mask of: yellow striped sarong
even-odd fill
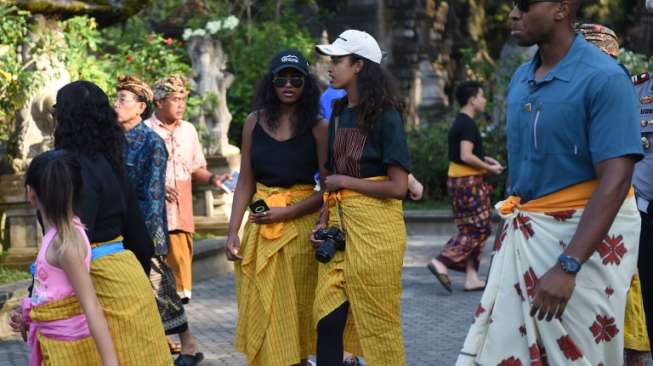
[[[161,320],[150,283],[140,264],[133,253],[128,249],[120,252],[100,257],[92,262],[90,274],[99,301],[102,306],[121,366],[156,366],[171,365],[173,361],[168,347]],[[104,243],[93,244],[94,247]]]
[[[243,259],[235,264],[235,271],[239,316],[235,340],[236,350],[247,355],[248,365],[257,366],[293,365],[308,357],[315,349],[315,331],[312,325],[312,310],[317,274],[317,262],[308,237],[318,217],[318,212],[288,221],[272,224],[260,225],[247,222],[240,250]],[[282,207],[302,201],[314,193],[312,186],[304,185],[294,186],[288,189],[267,187],[257,183],[257,191],[254,200],[264,199],[269,207]]]
[[[643,305],[643,301],[640,281],[637,273],[633,278],[628,295],[626,306],[625,320],[624,337],[624,348],[643,352],[647,352],[651,350],[650,343],[647,331],[646,319]]]
[[[101,365],[101,359],[92,336],[85,337],[77,340],[61,340],[48,337],[43,335],[39,332],[37,335],[43,359],[42,360],[43,365],[92,366],[97,365]],[[76,296],[72,296],[61,300],[49,302],[38,306],[32,307],[29,315],[32,320],[38,322],[47,322],[67,319],[82,314],[82,310]]]
[[[406,233],[403,215],[402,201],[394,199],[378,199],[347,190],[343,190],[330,196],[330,211],[329,226],[341,227],[338,205],[341,209],[346,236],[346,251],[338,251],[330,262],[319,265],[318,280],[314,310],[314,325],[341,305],[348,301],[350,305],[344,337],[345,350],[365,357],[368,366],[405,366],[405,357],[400,315],[401,277],[406,241]]]

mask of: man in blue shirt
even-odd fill
[[[541,364],[545,358],[551,365],[588,364],[623,365],[623,335],[626,295],[636,266],[640,224],[630,183],[634,165],[642,156],[636,98],[628,77],[616,62],[574,32],[575,15],[580,7],[580,0],[515,0],[511,13],[512,35],[520,46],[538,45],[539,50],[535,57],[516,71],[510,84],[507,101],[507,133],[510,198],[499,205],[502,216],[506,219],[485,292],[456,365]]]
[[[153,287],[158,308],[166,335],[179,334],[181,345],[176,344],[167,338],[172,353],[183,353],[174,364],[187,365],[188,359],[199,360],[203,359],[203,354],[197,351],[197,343],[189,328],[187,317],[181,299],[176,291],[175,277],[166,261],[169,246],[165,196],[165,178],[168,153],[164,142],[159,135],[143,123],[143,119],[150,115],[150,105],[153,100],[153,93],[147,84],[135,77],[122,75],[118,80],[114,105],[119,122],[125,131],[124,161],[126,166],[126,174],[136,193],[140,210],[155,247],[155,252],[151,260],[150,280]]]

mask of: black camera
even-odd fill
[[[345,251],[345,237],[343,232],[339,229],[335,227],[329,227],[331,228],[318,230],[314,236],[316,240],[322,241],[322,242],[316,251],[316,259],[322,263],[328,263],[333,257],[336,251]]]

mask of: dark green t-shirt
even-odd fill
[[[410,172],[411,166],[410,156],[407,144],[402,117],[396,109],[387,109],[378,117],[368,132],[363,131],[357,127],[356,108],[343,108],[338,116],[332,116],[329,128],[329,149],[326,167],[329,171],[360,178],[366,178],[378,176],[387,176],[387,166],[394,165],[402,167],[406,172]],[[335,117],[339,117],[337,137],[335,131]]]

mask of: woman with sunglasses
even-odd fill
[[[328,227],[330,232],[336,228],[344,235],[345,242],[330,260],[325,259],[319,266],[318,282],[313,317],[317,322],[317,362],[319,366],[343,366],[342,356],[344,342],[347,350],[362,355],[369,366],[406,365],[400,318],[401,273],[406,242],[406,236],[401,199],[406,196],[410,161],[401,112],[403,108],[396,95],[392,78],[381,66],[382,53],[376,40],[364,31],[346,30],[333,44],[317,46],[318,51],[333,58],[329,73],[333,87],[347,89],[347,96],[335,103],[329,129],[327,168],[332,175],[326,177],[324,186],[328,193],[314,234]],[[329,243],[313,234],[311,239],[321,256]]]
[[[248,116],[243,129],[241,166],[233,203],[226,251],[228,259],[234,261],[239,310],[239,317],[236,334],[236,349],[247,355],[248,365],[257,366],[280,365],[305,365],[315,346],[315,334],[312,321],[312,310],[317,274],[317,264],[308,238],[317,219],[322,197],[314,188],[313,177],[319,166],[323,177],[326,157],[327,122],[319,116],[319,91],[315,77],[310,73],[308,63],[302,54],[294,50],[285,50],[273,56],[268,72],[258,81],[254,103],[255,111]],[[254,201],[252,210],[240,244],[238,234],[246,209]]]

